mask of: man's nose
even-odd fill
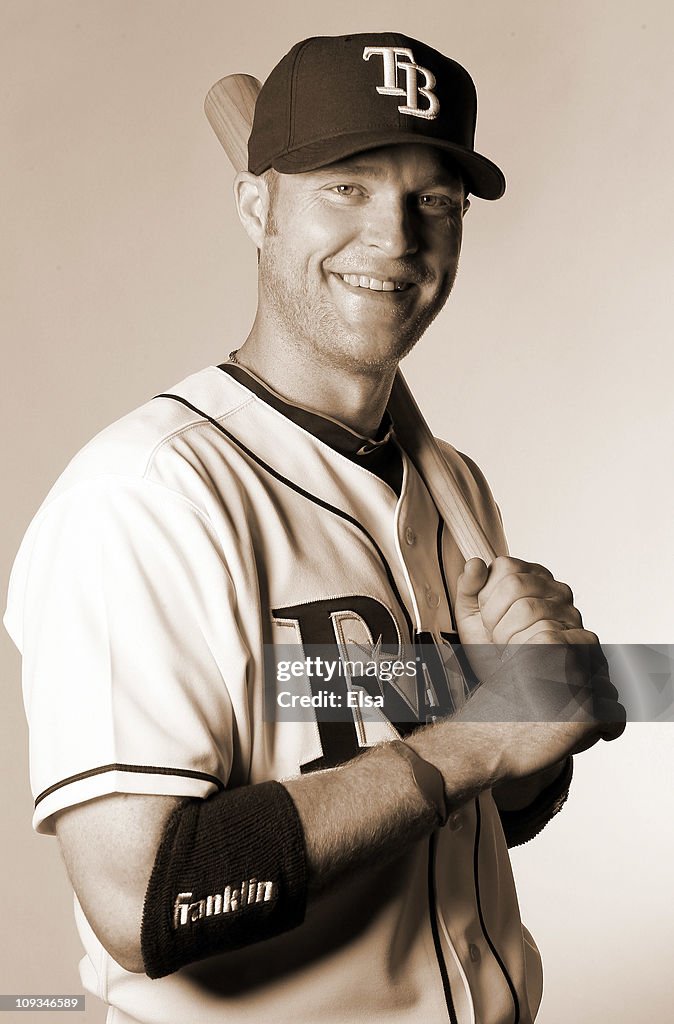
[[[369,216],[363,232],[363,240],[369,245],[378,248],[390,258],[399,258],[416,252],[419,247],[419,241],[411,212],[404,201],[389,201],[372,205],[368,211]]]

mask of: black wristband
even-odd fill
[[[192,801],[177,808],[166,825],[146,894],[141,932],[141,948],[146,972],[150,978],[160,978],[191,962],[266,939],[302,924],[305,915],[307,874],[304,838],[299,815],[287,790],[279,782],[268,782],[222,792],[204,801]]]

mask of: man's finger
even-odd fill
[[[484,620],[491,629],[500,621],[512,605],[523,598],[539,598],[558,601],[573,608],[573,601],[570,589],[564,584],[538,573],[513,573],[500,578],[495,585],[492,571],[480,595],[480,608]]]
[[[524,643],[543,628],[555,628],[559,630],[574,629],[582,625],[581,617],[575,608],[555,599],[531,598],[522,598],[514,603],[491,629],[493,641],[500,645],[516,642]],[[552,623],[552,626],[541,626],[541,623]],[[488,628],[491,624],[486,619]]]
[[[489,570],[483,559],[475,557],[468,560],[465,565],[463,573],[458,577],[455,613],[459,622],[476,615],[480,618],[480,612],[478,595],[484,586],[489,574]]]
[[[484,586],[489,575],[489,571],[485,562],[480,558],[475,557],[468,560],[465,564],[464,570],[458,580],[457,593],[467,598],[475,597]]]
[[[573,625],[577,624],[570,619],[562,618],[558,615],[553,618],[551,613],[550,619],[542,617],[525,628],[515,632],[511,629],[505,629],[500,625],[493,631],[493,639],[496,644],[503,647],[515,647],[521,644],[536,642],[549,642],[549,634],[555,634],[557,643],[563,643],[562,635]],[[542,641],[535,639],[542,633],[546,633],[546,639]]]

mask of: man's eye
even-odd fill
[[[340,196],[347,198],[356,197],[362,195],[362,190],[356,186],[348,184],[339,184],[331,186],[330,190]]]
[[[418,198],[420,208],[431,211],[443,211],[451,209],[455,205],[449,197],[439,194],[421,194]]]

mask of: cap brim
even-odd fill
[[[378,132],[374,131],[360,132],[319,141],[285,153],[275,158],[271,164],[278,172],[291,174],[311,171],[365,151],[395,144],[411,144],[420,143],[444,150],[449,154],[461,171],[469,192],[480,198],[488,200],[496,200],[504,194],[506,186],[505,178],[499,167],[487,158],[458,144],[420,133],[387,130]]]

